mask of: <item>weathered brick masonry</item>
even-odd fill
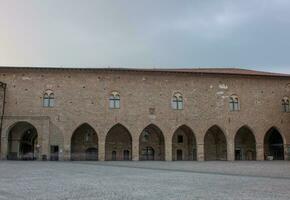
[[[3,105],[4,89],[0,87],[0,110],[5,110],[1,126],[1,159],[104,160],[209,160],[243,160],[290,159],[290,113],[283,110],[282,100],[290,96],[290,75],[270,73],[236,69],[171,69],[165,70],[153,69],[82,69],[3,67],[0,70],[0,81],[6,84],[6,92],[5,105]],[[112,93],[120,99],[116,108],[110,108],[110,97]],[[45,95],[53,95],[53,105],[46,107],[44,101]],[[174,109],[172,103],[181,96],[182,109]],[[238,98],[237,107],[232,112],[230,102],[233,95]],[[173,98],[178,93],[178,98]]]

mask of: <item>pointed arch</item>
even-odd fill
[[[25,121],[21,121],[14,124],[9,128],[8,137],[8,153],[7,158],[10,160],[35,160],[39,151],[38,146],[38,133],[35,127],[30,123]]]
[[[140,160],[165,160],[165,145],[164,136],[160,128],[154,124],[150,124],[144,128],[139,137],[139,156]]]
[[[190,128],[186,125],[180,125],[175,131],[172,137],[172,160],[196,160],[197,158],[197,148],[195,135],[191,128]]]
[[[265,159],[270,160],[283,160],[285,159],[284,150],[284,138],[280,131],[275,127],[273,126],[267,131],[264,137],[264,155]]]
[[[207,131],[204,138],[204,146],[205,160],[227,160],[227,142],[226,137],[224,133],[221,128],[217,125],[215,125],[210,128]]]
[[[71,140],[71,160],[98,160],[98,136],[94,128],[87,123],[83,123],[76,128],[72,135]]]
[[[256,160],[256,139],[254,134],[251,128],[246,125],[245,125],[241,127],[240,127],[235,135],[235,160]]]
[[[123,125],[119,123],[115,125],[108,131],[108,132],[106,136],[105,147],[105,160],[109,161],[112,160],[132,160],[132,137],[128,129]]]

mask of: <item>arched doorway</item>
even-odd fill
[[[269,160],[284,160],[284,150],[283,139],[279,131],[275,128],[270,128],[272,129],[269,129],[264,138],[264,149],[265,159]]]
[[[111,128],[107,134],[106,138],[105,147],[105,158],[107,161],[114,160],[132,160],[132,138],[130,133],[123,125],[119,124],[117,124]]]
[[[165,152],[164,137],[162,131],[156,126],[152,124],[151,124],[144,129],[140,135],[139,140],[139,154],[140,160],[165,160]]]
[[[74,132],[71,139],[71,160],[80,160],[78,161],[85,160],[98,160],[98,138],[97,134],[93,128],[89,125],[89,124],[85,123],[81,125],[74,131]]]
[[[172,139],[172,160],[196,160],[197,156],[196,140],[194,134],[190,128],[184,125],[182,126],[181,126],[175,131],[173,136]]]
[[[86,151],[86,160],[93,161],[99,160],[98,159],[98,150],[95,148],[88,148]]]
[[[12,160],[34,160],[37,158],[39,151],[37,144],[37,140],[38,136],[36,128],[34,126],[27,122],[18,122],[11,128],[8,134],[8,152],[7,159]]]
[[[206,133],[204,140],[204,147],[205,159],[206,161],[215,160],[227,160],[227,143],[226,138],[223,132],[219,127],[215,125],[216,126],[212,126]]]
[[[235,160],[256,160],[256,142],[255,137],[253,133],[247,126],[242,126],[237,132],[235,138]]]

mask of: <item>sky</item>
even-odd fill
[[[290,73],[290,0],[162,0],[32,0],[0,0],[0,66],[77,67],[118,67],[151,68],[228,67],[233,67],[285,73]]]

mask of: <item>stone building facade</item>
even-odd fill
[[[290,75],[269,73],[238,69],[90,69],[1,67],[0,72],[1,85],[6,87],[0,87],[0,107],[4,112],[1,116],[1,159],[82,160],[199,160],[287,160],[290,156],[290,115],[289,111],[290,81]]]

